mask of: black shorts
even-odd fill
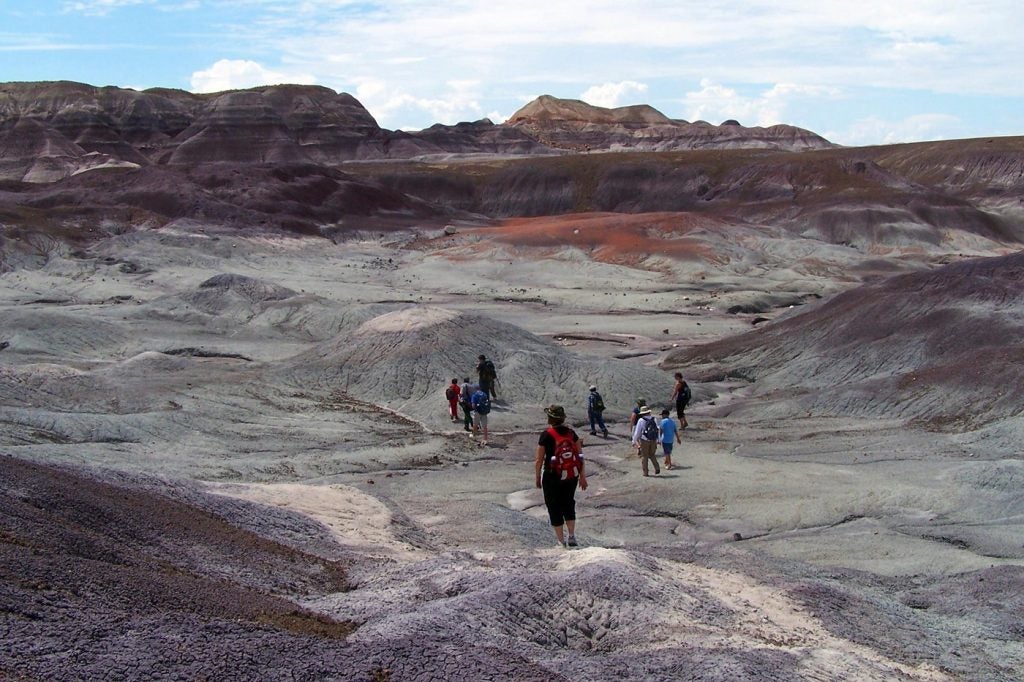
[[[685,418],[685,410],[688,403],[683,401],[677,401],[676,406],[677,418],[681,419]]]
[[[574,496],[578,483],[578,479],[560,480],[556,474],[545,472],[542,479],[542,486],[545,504],[547,508],[550,521],[552,526],[561,526],[566,521],[575,521],[576,517]]]

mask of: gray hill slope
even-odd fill
[[[495,362],[499,374],[498,391],[500,402],[492,421],[496,429],[523,428],[543,422],[541,407],[553,403],[565,405],[572,420],[583,421],[589,385],[596,384],[602,392],[610,414],[622,418],[632,407],[635,396],[646,396],[653,405],[662,394],[667,402],[670,389],[663,372],[632,361],[582,357],[513,325],[480,315],[430,306],[418,306],[394,311],[368,320],[349,334],[340,334],[295,358],[285,372],[291,382],[324,390],[340,390],[367,401],[383,405],[434,427],[447,421],[444,389],[452,378],[470,377],[475,384],[477,356],[483,354]]]

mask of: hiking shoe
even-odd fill
[[[566,542],[562,541],[557,541],[556,539],[556,548],[558,548],[565,549],[567,546]]]
[[[608,431],[604,431],[603,434],[603,438],[607,439],[609,436],[609,435]]]
[[[574,535],[569,535],[566,543],[568,547],[577,547],[578,543]]]
[[[596,431],[590,431],[590,435],[596,435]]]

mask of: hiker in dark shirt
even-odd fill
[[[605,408],[602,396],[599,393],[596,386],[592,385],[589,389],[589,393],[587,407],[590,426],[590,435],[596,435],[596,428],[600,427],[604,438],[608,438],[608,431],[603,418],[603,412]]]
[[[492,399],[497,399],[495,387],[497,380],[496,370],[493,362],[485,357],[486,356],[482,354],[478,356],[479,361],[477,367],[480,389],[489,395]]]
[[[676,372],[674,376],[676,380],[671,400],[675,403],[680,429],[687,429],[688,423],[685,414],[685,410],[691,398],[691,391],[681,372]]]
[[[542,488],[550,522],[560,547],[574,547],[578,545],[575,535],[576,514],[574,497],[577,486],[584,491],[588,487],[584,464],[581,453],[582,444],[574,430],[564,424],[566,417],[563,406],[552,405],[545,409],[548,426],[540,435],[535,462],[535,484],[537,488]],[[564,452],[566,456],[559,461],[555,452]]]
[[[636,401],[635,407],[632,409],[630,421],[630,427],[631,433],[635,426],[639,417],[639,414],[642,408],[647,404],[645,398],[637,398]]]

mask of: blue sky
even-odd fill
[[[796,124],[841,144],[858,145],[954,138],[1024,135],[1024,11],[1019,0],[726,0],[538,1],[451,0],[382,2],[347,0],[0,0],[0,81],[68,80],[133,88],[168,87],[205,92],[283,82],[318,84],[356,96],[383,127],[411,129],[488,117],[499,123],[536,96],[547,94],[608,106],[647,103],[673,118],[718,122],[732,118],[746,125]]]

